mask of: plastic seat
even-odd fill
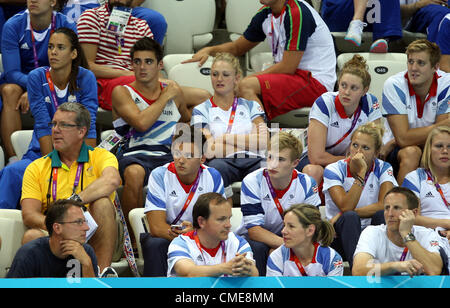
[[[308,124],[309,115],[311,108],[309,107],[305,107],[290,111],[284,114],[278,116],[272,119],[271,124],[278,123],[280,128],[307,128]]]
[[[236,231],[241,225],[243,219],[243,215],[240,207],[233,207],[232,209],[231,226],[232,224],[231,230],[232,232],[236,232]]]
[[[148,225],[146,216],[144,212],[144,208],[135,208],[129,212],[129,220],[131,227],[133,233],[135,237],[139,256],[136,260],[139,272],[143,275],[143,270],[144,262],[142,249],[140,241],[140,233],[149,233],[150,231]]]
[[[262,6],[258,1],[238,0],[227,0],[227,5],[225,11],[225,18],[228,32],[230,33],[230,40],[235,41],[243,34],[253,17]],[[262,60],[261,57],[264,59],[268,58],[269,62],[273,62],[273,60],[270,47],[266,40],[251,50],[245,55],[245,66],[247,71],[262,71],[262,63],[267,62],[266,60]],[[259,55],[264,52],[263,56]]]
[[[382,92],[384,84],[387,78],[399,72],[407,70],[407,55],[403,53],[387,53],[383,54],[379,53],[358,53],[366,59],[371,77],[371,84],[369,90],[369,92],[375,95],[378,99],[379,104],[381,104],[382,98]],[[345,53],[338,56],[337,61],[338,71],[340,71],[345,63],[352,58],[355,53]]]
[[[206,45],[211,41],[213,37],[212,33],[214,26],[216,10],[215,0],[146,0],[141,6],[149,8],[159,12],[164,16],[167,22],[168,26],[165,45],[165,54],[193,53],[196,50]]]
[[[0,209],[0,236],[2,241],[1,245],[0,254],[0,278],[5,277],[7,273],[17,251],[21,246],[21,242],[26,229],[23,223],[22,218],[22,214],[20,210],[6,209]]]
[[[11,134],[11,139],[12,145],[16,154],[20,160],[27,151],[32,138],[33,132],[33,130],[18,130],[20,131],[16,131]]]
[[[211,66],[211,61],[207,61],[202,67],[198,67],[198,63],[176,64],[168,73],[168,79],[173,80],[182,86],[187,86],[205,89],[212,93],[214,92],[211,82],[210,76]]]

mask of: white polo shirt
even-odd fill
[[[356,114],[356,112],[349,118],[346,114],[343,106],[338,97],[338,92],[328,92],[321,95],[314,103],[310,111],[309,120],[314,119],[320,122],[328,129],[327,132],[326,147],[334,145],[351,127]],[[337,155],[344,155],[351,141],[351,135],[356,129],[358,127],[368,122],[372,122],[382,117],[377,99],[374,95],[368,93],[361,98],[361,111],[356,124],[351,133],[341,142],[337,145],[327,150],[330,154]]]
[[[158,167],[151,172],[148,183],[148,190],[146,199],[144,212],[155,211],[166,211],[166,221],[170,225],[180,213],[189,195],[192,185],[185,185],[181,183],[176,172],[175,166],[172,162],[162,166]],[[192,221],[192,208],[200,195],[209,192],[217,192],[225,197],[222,177],[216,169],[201,165],[202,171],[197,188],[189,205],[179,220],[179,223],[183,221]]]
[[[402,184],[402,186],[412,190],[420,200],[420,205],[421,215],[424,216],[439,219],[450,219],[450,210],[446,205],[440,194],[437,190],[432,180],[427,175],[423,168],[418,168],[418,169],[407,174]],[[450,182],[445,184],[439,184],[447,201],[450,202]]]
[[[332,199],[329,190],[331,187],[340,186],[347,192],[349,191],[355,180],[351,175],[347,161],[346,159],[328,165],[325,169],[324,176],[323,192],[325,196],[326,214],[327,219],[329,220],[339,213],[339,209]],[[392,166],[388,163],[378,159],[375,159],[372,169],[367,179],[356,208],[359,208],[378,202],[380,186],[385,182],[391,182],[394,186],[398,186],[397,182],[393,174]],[[372,218],[361,219],[361,227],[364,228],[370,224]]]
[[[399,115],[408,115],[409,128],[413,128],[429,126],[436,122],[436,117],[450,112],[450,74],[438,70],[435,74],[429,93],[424,104],[415,93],[407,77],[407,71],[400,72],[388,78],[385,83],[383,89],[382,112],[383,116],[394,114]],[[423,108],[419,107],[423,104]]]
[[[241,187],[241,208],[243,215],[243,220],[242,224],[236,233],[239,234],[246,234],[248,229],[255,226],[260,226],[271,232],[280,235],[283,227],[283,220],[273,199],[266,179],[263,173],[264,167],[249,174],[243,179]],[[286,190],[280,191],[275,191],[283,210],[289,209],[291,205],[295,204],[304,203],[319,206],[321,202],[315,180],[309,176],[294,169],[292,175],[291,182]]]
[[[321,246],[317,243],[314,243],[315,249],[311,263],[303,267],[308,276],[342,276],[344,270],[342,257],[331,247],[325,247]],[[284,246],[284,244],[271,253],[268,258],[266,276],[302,276],[302,275],[294,260],[295,255],[292,250]]]
[[[241,237],[236,235],[232,231],[228,235],[228,239],[224,241],[223,245],[221,244],[215,249],[207,249],[203,247],[200,251],[195,240],[195,231],[192,231],[179,236],[172,241],[168,249],[168,277],[177,277],[175,270],[174,272],[174,267],[177,262],[182,259],[190,259],[197,265],[215,265],[223,263],[223,259],[225,256],[225,262],[229,261],[235,257],[237,253],[241,254],[246,253],[246,258],[253,261],[253,253],[247,241]]]

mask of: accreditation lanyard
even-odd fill
[[[200,241],[196,230],[194,233],[194,240],[198,248],[201,253],[202,257],[205,262],[205,266],[206,264],[206,260],[204,256],[202,247],[201,246]],[[225,243],[224,241],[220,241],[221,248],[222,252],[222,263],[225,263],[226,261],[226,248]],[[227,276],[226,274],[225,276]]]
[[[31,22],[31,18],[30,21],[30,25],[31,35],[33,54],[34,60],[34,64],[35,68],[38,68],[39,66],[35,39],[32,25]],[[55,29],[55,16],[56,15],[52,14],[52,20],[51,25],[50,36],[51,36]]]
[[[298,258],[295,254],[293,250],[291,248],[290,252],[293,260],[296,265],[302,276],[308,276],[308,273],[307,275],[306,271]]]
[[[180,212],[171,224],[176,224],[180,219],[190,204],[193,198],[198,186],[203,169],[200,167],[198,173],[197,178],[194,183],[190,190],[189,194],[187,198],[181,211]]]
[[[354,114],[354,117],[350,128],[337,142],[332,145],[325,148],[327,150],[333,148],[339,144],[346,138],[348,137],[355,127],[357,123],[361,113],[362,108],[361,107],[359,104]],[[338,96],[337,95],[335,100],[338,100]]]
[[[58,169],[60,168],[54,167],[56,168],[52,168],[52,177],[51,175],[52,181],[52,195],[53,201],[56,201],[57,195],[57,187]],[[72,193],[75,193],[80,181],[80,178],[82,178],[84,163],[79,163],[77,167],[77,170]]]
[[[55,88],[53,81],[52,81],[50,73],[49,68],[47,68],[45,73],[48,85],[50,90],[52,102],[55,108],[56,111],[58,107],[58,103]]]
[[[439,184],[440,183],[436,183],[438,182],[434,183],[436,189],[439,193],[445,205],[450,209],[450,205],[448,201],[446,199],[442,189]],[[425,170],[426,173],[429,181],[434,182],[433,179],[433,178],[431,173],[429,169]]]
[[[273,200],[281,217],[282,221],[283,219],[283,213],[284,211],[282,206],[277,196],[272,184],[271,185],[270,177],[269,177],[267,169],[266,168],[263,172],[263,174],[267,182],[267,184]]]
[[[276,23],[274,19],[273,13],[272,11],[271,20],[271,24],[272,44],[272,53],[275,61],[275,57],[277,56],[278,52],[279,43],[278,38],[275,37],[275,34],[274,23]],[[284,5],[280,14],[280,25],[279,30],[282,26],[284,21],[284,15],[286,8],[287,0]]]
[[[230,117],[228,123],[227,131],[226,132],[227,134],[231,133],[231,131],[234,121],[237,107],[237,103],[238,103],[237,97],[235,97],[233,102]]]
[[[409,248],[405,247],[400,258],[400,261],[405,261],[407,253],[408,253],[408,249]]]

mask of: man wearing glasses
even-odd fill
[[[52,129],[52,141],[54,150],[46,156],[36,160],[28,166],[25,172],[23,181],[21,203],[24,224],[30,229],[24,235],[23,244],[45,235],[49,230],[45,223],[45,219],[49,204],[59,199],[71,199],[85,204],[98,227],[95,233],[89,241],[96,254],[100,271],[109,270],[117,237],[117,228],[113,203],[115,191],[120,184],[120,179],[117,160],[114,155],[104,149],[88,147],[84,141],[90,125],[90,113],[83,105],[76,103],[65,103],[59,106],[50,125]]]
[[[86,233],[89,229],[82,208],[84,207],[81,203],[71,200],[58,200],[50,205],[45,219],[45,223],[49,236],[38,238],[22,246],[17,252],[6,278],[60,277],[74,278],[89,277],[98,277],[97,259],[93,249],[89,244],[86,244]]]

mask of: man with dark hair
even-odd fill
[[[113,115],[114,120],[113,124],[118,134],[130,137],[121,152],[117,154],[119,164],[119,168],[124,184],[121,200],[125,217],[128,218],[128,214],[132,209],[143,206],[143,188],[147,183],[150,171],[173,160],[170,150],[173,135],[174,127],[178,121],[185,122],[190,120],[190,114],[187,110],[182,90],[175,82],[161,83],[158,78],[162,65],[162,48],[157,42],[149,38],[144,38],[136,42],[132,49],[132,65],[136,80],[127,85],[116,87],[112,93]]]
[[[423,273],[427,275],[440,275],[443,268],[443,260],[446,256],[441,257],[440,238],[434,230],[419,226],[414,226],[415,218],[419,211],[419,200],[412,191],[403,187],[394,187],[384,197],[384,213],[386,225],[369,226],[362,231],[354,256],[352,274],[360,276],[366,275],[371,273],[380,276],[398,274],[419,275]]]
[[[49,236],[39,238],[25,244],[18,250],[7,275],[8,278],[58,277],[76,278],[87,277],[98,277],[97,259],[92,247],[86,243],[86,233],[89,229],[83,211],[83,205],[77,201],[69,200],[58,200],[50,205],[45,220],[45,224],[47,228]]]
[[[53,151],[47,155],[32,162],[27,168],[24,175],[21,200],[23,223],[30,229],[25,232],[23,243],[46,235],[47,229],[45,222],[49,204],[59,199],[65,199],[69,198],[85,204],[98,227],[94,234],[89,241],[96,253],[100,270],[109,269],[112,259],[117,237],[117,227],[113,202],[115,195],[115,191],[120,184],[120,176],[117,169],[117,160],[114,155],[104,149],[88,147],[84,141],[90,125],[90,115],[88,110],[82,105],[78,103],[64,103],[59,106],[49,125],[52,130]]]
[[[168,276],[197,277],[208,276],[258,276],[258,272],[253,258],[253,254],[249,245],[244,239],[231,232],[231,206],[222,195],[215,193],[207,193],[200,196],[194,206],[192,214],[194,230],[181,235],[174,239],[169,246],[168,257]]]
[[[192,208],[198,197],[205,193],[216,192],[224,196],[224,186],[222,178],[218,171],[203,164],[206,158],[202,150],[206,140],[201,129],[183,125],[175,135],[172,150],[174,161],[154,169],[150,175],[145,210],[150,229],[150,234],[141,235],[140,241],[143,249],[144,265],[144,276],[165,276],[167,272],[167,252],[170,242],[179,235],[192,231]]]

